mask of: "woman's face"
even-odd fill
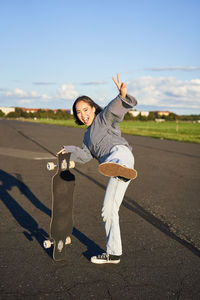
[[[95,117],[95,107],[91,107],[88,103],[84,101],[81,101],[76,104],[76,110],[77,116],[81,122],[85,124],[86,126],[90,126],[92,123]]]

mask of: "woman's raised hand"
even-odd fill
[[[60,153],[65,154],[66,153],[65,149],[61,149],[56,155],[57,157]]]
[[[119,91],[121,96],[124,98],[126,98],[127,90],[127,86],[123,81],[121,84],[119,73],[117,73],[117,81],[113,76],[112,78],[117,87]]]

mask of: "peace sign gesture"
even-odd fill
[[[117,73],[117,81],[113,76],[112,78],[116,85],[119,91],[121,96],[124,98],[126,98],[127,90],[127,86],[123,81],[121,84],[119,73]]]

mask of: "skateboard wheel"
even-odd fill
[[[47,168],[49,171],[54,170],[57,165],[56,165],[52,162],[48,162],[47,164]]]
[[[45,240],[43,243],[44,248],[46,249],[50,248],[53,243],[53,242],[49,240]]]
[[[71,238],[69,236],[66,238],[65,245],[70,244],[71,244]]]
[[[69,168],[74,168],[75,166],[75,162],[74,161],[70,161]]]
[[[68,166],[67,167],[67,162],[65,158],[62,162],[61,167],[62,170],[66,170]],[[75,162],[74,161],[70,161],[69,164],[69,168],[74,168],[75,166]]]

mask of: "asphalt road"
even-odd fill
[[[105,236],[103,224],[101,217],[101,207],[107,180],[97,172],[97,162],[93,160],[84,165],[78,164],[72,172],[76,177],[76,187],[74,197],[74,229],[72,237],[72,245],[67,248],[68,256],[66,262],[53,262],[51,250],[45,250],[42,245],[43,241],[48,235],[51,210],[51,199],[50,184],[53,173],[46,170],[46,164],[63,145],[81,145],[84,130],[80,129],[28,123],[17,121],[0,120],[0,208],[1,214],[0,221],[1,225],[0,262],[0,299],[154,299],[200,299],[200,145],[125,135],[133,149],[136,162],[135,167],[138,171],[138,178],[130,184],[120,210],[120,218],[123,246],[123,255],[119,265],[93,265],[89,260],[91,256],[105,249]]]

